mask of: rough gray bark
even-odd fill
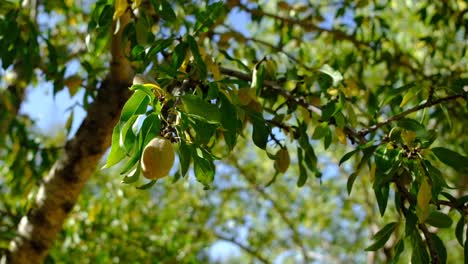
[[[32,206],[27,215],[23,216],[18,226],[18,235],[12,240],[8,254],[5,259],[7,263],[22,264],[42,263],[62,227],[63,223],[75,204],[79,195],[85,184],[96,168],[99,160],[110,145],[112,132],[114,126],[118,120],[122,107],[129,95],[129,88],[134,74],[129,62],[125,57],[121,45],[121,31],[130,20],[130,15],[127,13],[120,18],[120,32],[113,36],[111,51],[112,55],[110,74],[100,87],[96,101],[89,107],[87,116],[73,139],[67,143],[63,155],[55,164],[40,186]]]

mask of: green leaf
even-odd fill
[[[136,150],[123,166],[121,169],[120,174],[123,175],[124,175],[130,172],[135,166],[139,166],[139,162],[141,154],[141,151],[137,150]]]
[[[157,181],[158,180],[151,180],[151,181],[147,183],[137,187],[135,188],[138,189],[143,190],[151,188]]]
[[[125,122],[121,129],[120,134],[119,143],[120,147],[124,149],[127,153],[128,154],[132,148],[135,142],[136,137],[132,131],[132,127],[138,116],[137,115],[133,115],[129,120]]]
[[[121,114],[120,121],[123,122],[127,121],[131,116],[145,113],[148,106],[149,100],[150,99],[144,92],[140,91],[136,91],[128,100],[125,104],[122,110]]]
[[[326,89],[330,87],[331,86],[337,86],[343,79],[343,77],[340,72],[335,70],[327,64],[325,64],[318,70],[323,74],[318,78],[322,77],[321,81],[319,80],[320,85],[322,89]]]
[[[298,157],[299,173],[299,177],[297,182],[297,186],[300,187],[302,187],[306,182],[308,177],[306,168],[304,167],[303,160],[303,155],[302,150],[299,146],[297,149]]]
[[[234,106],[229,100],[223,93],[219,93],[219,96],[221,104],[220,108],[221,114],[221,124],[224,129],[223,133],[226,144],[231,151],[236,144],[237,136],[237,125],[238,121],[236,108]]]
[[[130,53],[130,60],[133,61],[139,60],[143,60],[145,56],[145,47],[141,45],[137,45],[133,47]]]
[[[440,228],[447,228],[451,227],[453,221],[452,220],[449,216],[443,213],[436,211],[432,211],[429,215],[425,222],[426,223],[432,226]]]
[[[405,231],[405,236],[410,236],[414,230],[417,230],[417,217],[412,211],[408,211],[407,216],[406,214]]]
[[[67,119],[65,126],[66,131],[67,131],[66,135],[69,135],[70,132],[72,127],[73,122],[74,112],[75,111],[71,110],[68,118]]]
[[[188,43],[193,56],[194,57],[195,69],[198,74],[198,78],[202,80],[206,79],[207,73],[207,68],[205,63],[199,51],[198,45],[196,41],[191,35],[187,35],[187,41]]]
[[[390,223],[385,226],[373,236],[374,243],[365,249],[367,251],[375,251],[379,249],[384,246],[397,226],[398,222],[394,222]]]
[[[109,168],[113,166],[122,160],[125,156],[125,151],[120,146],[120,128],[122,125],[121,121],[114,127],[112,135],[112,140],[111,149],[107,158],[107,162],[103,168]]]
[[[191,157],[191,148],[187,145],[185,141],[181,141],[178,151],[179,156],[180,170],[181,176],[184,177],[188,171],[190,165]]]
[[[252,77],[251,89],[255,89],[257,97],[260,94],[262,90],[265,78],[265,68],[263,64],[262,66],[262,62],[265,60],[262,60],[256,64],[253,70]]]
[[[385,212],[387,206],[389,194],[389,184],[387,183],[388,184],[383,184],[378,186],[374,186],[374,190],[378,205],[381,216],[383,216]]]
[[[443,147],[436,147],[431,149],[432,151],[437,157],[440,161],[452,167],[457,170],[465,171],[468,170],[468,157],[466,157],[458,153]]]
[[[435,246],[435,248],[441,264],[443,264],[447,263],[447,251],[442,241],[436,234],[432,233],[430,235],[433,242]]]
[[[215,105],[209,103],[205,101],[201,98],[197,96],[193,95],[185,95],[181,97],[185,107],[186,113],[192,116],[195,116],[203,119],[209,123],[217,124],[221,122],[221,116],[220,109]]]
[[[316,127],[312,136],[312,139],[319,139],[326,136],[328,132],[329,134],[330,132],[330,128],[329,130],[328,124],[327,122],[323,122],[318,126]]]
[[[420,235],[417,231],[417,229],[414,229],[411,235],[412,247],[413,249],[411,259],[411,263],[414,264],[425,264],[430,263],[430,261],[428,253],[426,249],[425,243],[422,240]]]
[[[443,189],[449,187],[444,178],[440,170],[435,167],[427,160],[422,160],[423,167],[426,171],[426,173],[430,178],[433,184],[432,185],[432,194],[434,198],[435,200],[439,194]]]
[[[358,175],[359,174],[355,172],[351,174],[348,178],[347,183],[347,187],[348,195],[350,195],[352,190],[353,185]]]
[[[215,167],[212,161],[208,160],[203,157],[199,157],[195,152],[193,156],[194,164],[194,171],[196,179],[201,183],[206,186],[208,186],[213,182],[215,173]]]
[[[141,149],[149,143],[152,139],[156,137],[160,134],[161,122],[157,114],[153,112],[148,115],[144,120],[142,124],[141,128],[139,132],[139,143],[140,141],[139,148]]]
[[[175,13],[170,4],[165,0],[161,0],[157,1],[155,0],[151,0],[151,1],[153,4],[155,10],[161,18],[170,22],[172,22],[176,21],[177,18]]]
[[[462,247],[463,245],[464,228],[465,226],[465,217],[462,215],[461,214],[459,221],[458,221],[456,226],[455,233],[457,240]]]
[[[465,240],[464,247],[464,263],[467,264],[468,264],[468,236],[467,234],[467,239]]]
[[[335,102],[331,101],[330,101],[323,107],[322,112],[322,120],[325,121],[329,121],[333,116],[336,112],[336,106]]]
[[[150,99],[150,102],[148,103],[152,104],[155,98],[155,95],[151,86],[143,84],[133,84],[130,88],[131,91],[141,91],[145,93]]]
[[[304,153],[304,160],[305,164],[309,170],[316,173],[316,177],[318,175],[317,172],[318,172],[317,167],[317,158],[316,156],[313,148],[309,141],[309,139],[307,135],[307,125],[303,123],[302,122],[299,126],[300,133],[301,135],[298,141],[300,147],[303,149]]]
[[[248,112],[252,125],[253,125],[252,138],[253,141],[256,146],[262,149],[265,149],[267,144],[268,138],[270,133],[270,129],[267,125],[263,117],[260,113],[252,112]]]
[[[349,159],[356,153],[360,150],[358,149],[359,148],[355,149],[347,153],[340,159],[339,164],[341,167],[341,164],[345,162]]]
[[[170,38],[168,39],[159,39],[154,42],[146,55],[146,59],[156,60],[157,58],[157,54],[159,53],[168,47],[173,43],[174,39]]]
[[[392,171],[399,167],[399,161],[400,152],[396,149],[387,148],[387,145],[381,145],[376,149],[375,154],[375,160],[377,171],[376,180],[375,184],[385,183],[388,179],[388,178],[392,176]]]
[[[407,130],[416,132],[416,138],[423,143],[425,147],[428,147],[435,139],[435,134],[430,132],[426,130],[426,127],[421,124],[417,121],[409,118],[404,118],[400,120],[399,120],[397,124],[398,126]]]
[[[173,66],[174,70],[178,70],[181,66],[184,61],[185,60],[188,47],[188,44],[184,42],[180,42],[174,49],[173,56]]]
[[[139,178],[140,174],[140,166],[137,166],[134,172],[130,174],[125,176],[122,180],[122,183],[128,184],[136,182]]]
[[[103,6],[102,11],[101,11],[99,16],[98,23],[99,27],[106,27],[111,25],[113,18],[114,9],[111,5],[107,4],[108,5]]]
[[[198,145],[207,145],[215,134],[217,130],[217,126],[215,124],[211,124],[207,122],[202,119],[195,119],[197,118],[190,120],[191,127],[192,127],[196,134],[195,139],[195,144]]]
[[[395,264],[399,263],[398,261],[401,254],[404,250],[404,240],[402,239],[400,239],[397,243],[395,247],[394,248],[394,253],[393,257],[390,262],[389,264]]]

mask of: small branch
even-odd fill
[[[276,92],[288,100],[293,102],[311,112],[315,113],[320,116],[322,116],[322,111],[319,106],[310,103],[302,96],[297,97],[292,94],[288,91],[282,88],[280,85],[273,81],[265,80],[264,82],[264,86]],[[229,76],[234,77],[250,82],[252,78],[250,74],[248,74],[235,70],[223,67],[220,68],[221,73]],[[364,135],[361,135],[352,128],[348,126],[345,126],[344,131],[353,143],[358,142],[362,144],[365,143]]]
[[[277,92],[284,97],[289,100],[294,102],[310,111],[315,113],[321,116],[322,114],[320,107],[309,103],[302,97],[296,97],[286,90],[281,87],[280,85],[273,81],[265,80],[264,83],[265,86]],[[241,79],[250,82],[253,77],[249,74],[223,67],[220,68],[221,73],[227,75]]]
[[[441,263],[439,256],[438,256],[436,247],[433,240],[432,241],[431,235],[426,225],[422,223],[420,223],[419,225],[418,223],[418,228],[422,231],[426,240],[426,243],[428,247],[431,257],[431,263],[433,264],[437,264]]]
[[[214,233],[215,237],[221,240],[223,240],[234,244],[240,248],[244,251],[257,259],[261,262],[266,264],[270,262],[258,252],[251,248],[246,245],[243,244],[233,238],[228,237],[224,236],[223,235],[218,233]]]
[[[431,237],[431,235],[427,227],[424,223],[418,223],[418,228],[423,232],[426,242],[428,248],[431,256],[431,263],[436,264],[437,264],[441,263],[434,243]],[[417,203],[417,199],[397,180],[396,179],[395,183],[399,192],[403,195],[404,198],[412,204],[416,204]]]
[[[252,37],[248,37],[237,31],[230,26],[229,25],[225,25],[225,27],[233,34],[237,34],[235,35],[241,36],[247,41],[249,41],[257,43],[264,46],[268,47],[274,51],[280,52],[290,59],[290,60],[304,68],[310,71],[316,70],[315,69],[306,65],[298,59],[291,54],[287,52],[280,46],[276,46],[266,41]],[[215,32],[213,33],[218,35],[225,34],[225,33]]]
[[[356,47],[361,48],[370,48],[370,44],[359,40],[355,38],[355,37],[344,32],[339,30],[323,28],[309,21],[305,20],[299,20],[281,16],[271,13],[265,12],[259,9],[252,9],[243,4],[240,4],[239,7],[245,11],[257,16],[262,16],[267,17],[284,22],[285,24],[292,25],[297,25],[301,26],[305,29],[310,31],[314,31],[326,33],[331,34],[334,38],[339,40],[341,39],[349,41],[353,43]]]
[[[371,126],[358,132],[359,136],[364,136],[376,130],[381,127],[386,125],[392,122],[397,121],[405,117],[410,114],[429,107],[445,102],[453,100],[460,98],[464,98],[466,96],[466,92],[465,94],[457,94],[445,97],[432,101],[428,101],[425,103],[414,107],[400,113],[391,117],[384,121]]]

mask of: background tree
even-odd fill
[[[93,262],[204,262],[210,260],[208,246],[223,240],[235,245],[244,253],[233,257],[267,263],[274,261],[306,262],[381,262],[446,263],[459,262],[468,250],[466,219],[468,208],[467,183],[468,145],[465,134],[468,84],[467,61],[467,4],[463,1],[338,1],[334,2],[238,1],[104,1],[47,1],[1,2],[0,39],[2,68],[1,127],[1,219],[2,254],[8,263],[68,262],[71,258]],[[19,112],[27,87],[52,82],[54,94],[67,88],[70,94],[83,94],[81,107],[86,110],[86,116],[77,132],[56,140],[34,129],[34,121]],[[177,148],[178,165],[170,180],[148,181],[140,177],[140,160],[144,145],[157,135],[170,139]],[[111,144],[103,172],[99,161]],[[93,174],[94,184],[85,185]],[[73,111],[65,128],[72,124]],[[119,180],[131,185],[116,185]]]

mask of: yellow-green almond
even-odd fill
[[[145,178],[152,180],[162,178],[168,175],[174,163],[175,157],[175,152],[171,141],[165,138],[158,137],[151,140],[145,147],[142,154],[141,163],[142,172]]]

